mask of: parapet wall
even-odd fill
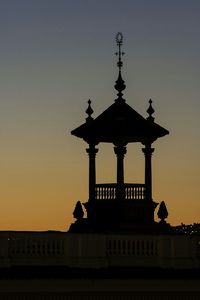
[[[164,268],[187,269],[200,268],[200,236],[170,235],[124,235],[102,234],[73,234],[61,232],[16,232],[6,231],[0,233],[0,267],[21,266],[66,266],[74,268],[104,268],[116,266],[123,267],[159,267]]]

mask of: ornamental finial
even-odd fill
[[[122,57],[125,53],[121,51],[121,47],[123,44],[123,36],[121,32],[118,32],[116,35],[116,41],[118,48],[118,52],[115,53],[118,58],[118,60],[117,65],[119,69],[119,73],[118,78],[115,85],[115,88],[118,92],[118,99],[117,99],[114,101],[121,102],[125,102],[125,101],[122,96],[123,96],[122,90],[123,91],[126,87],[125,83],[124,85],[124,80],[122,78],[121,73],[121,69],[123,65],[122,58]]]
[[[91,101],[89,98],[88,103],[88,107],[85,112],[87,112],[85,113],[89,116],[86,118],[86,122],[93,120],[92,116],[91,116],[93,113],[94,112],[91,106]]]
[[[147,110],[147,112],[149,115],[147,118],[147,120],[149,120],[153,122],[154,121],[154,117],[151,115],[153,115],[155,111],[152,106],[152,101],[150,98],[149,102],[149,106]]]
[[[120,72],[123,65],[123,63],[121,59],[122,57],[125,53],[123,52],[121,52],[121,47],[123,44],[123,36],[121,32],[118,32],[116,35],[116,41],[118,48],[118,52],[114,53],[116,54],[117,57],[118,55],[118,60],[117,65],[119,69]]]

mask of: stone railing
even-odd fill
[[[158,256],[158,239],[151,236],[147,237],[140,237],[142,236],[134,237],[121,237],[121,238],[112,236],[114,237],[110,237],[107,239],[106,252],[107,256],[148,256],[146,257],[153,256]]]
[[[125,184],[125,199],[145,199],[145,185],[143,184]]]
[[[133,200],[145,199],[145,185],[143,184],[123,184],[123,186],[118,189],[117,184],[96,184],[95,187],[95,198],[98,200],[111,200],[116,199],[117,191],[120,192],[121,195],[124,195],[124,198],[128,200],[128,199]]]
[[[9,248],[8,247],[10,257],[21,256],[54,256],[63,255],[64,253],[63,239],[57,239],[45,238],[45,236],[41,238],[19,237],[18,239],[17,237],[10,239],[8,244]]]

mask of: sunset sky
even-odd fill
[[[59,0],[0,0],[0,141],[0,230],[66,230],[73,219],[72,214],[76,201],[86,202],[88,198],[88,158],[85,150],[87,146],[83,141],[71,136],[70,131],[85,122],[87,102],[91,98],[95,117],[112,104],[117,95],[113,85],[117,78],[115,34],[120,30],[124,35],[123,77],[127,85],[124,96],[128,104],[145,117],[148,101],[152,97],[155,113],[155,121],[170,131],[170,135],[162,138],[154,143],[153,168],[153,195],[156,202],[165,201],[169,212],[168,222],[174,224],[200,222],[200,83],[200,0],[194,0]],[[133,183],[144,183],[144,159],[140,144],[129,145],[125,161],[125,181]],[[97,156],[97,183],[115,182],[116,173],[115,158],[112,145],[99,145],[99,152]]]

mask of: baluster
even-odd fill
[[[99,199],[102,199],[102,187],[99,187]]]
[[[137,191],[136,187],[133,187],[133,199],[137,199]]]
[[[140,255],[140,241],[138,239],[136,243],[136,250],[137,248],[136,252],[137,250],[137,255]]]
[[[149,255],[149,240],[147,240],[146,243],[146,255]]]
[[[141,244],[142,252],[141,254],[144,255],[145,253],[145,243],[143,239]]]
[[[135,241],[132,241],[132,253],[134,256],[136,251],[135,248]]]
[[[151,248],[151,255],[154,255],[154,243],[155,242],[151,241],[150,250]]]

